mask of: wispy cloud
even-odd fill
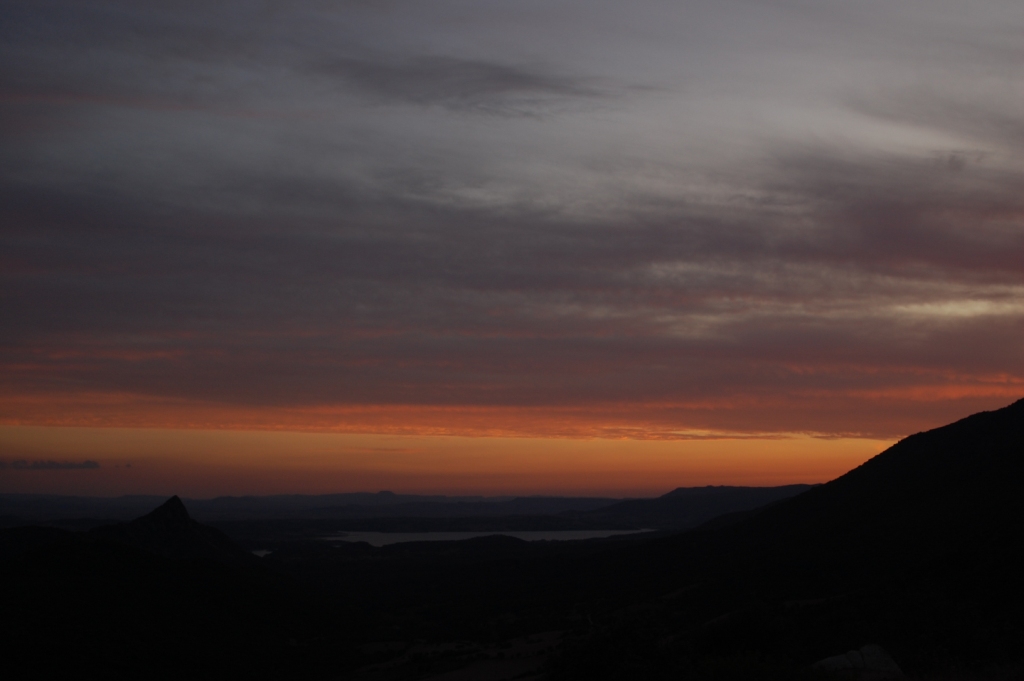
[[[427,106],[438,106],[453,110],[502,115],[534,115],[574,100],[596,100],[610,97],[610,90],[596,86],[595,79],[563,76],[538,68],[474,59],[440,56],[419,56],[394,59],[378,58],[340,58],[310,66],[309,72],[333,79],[375,100]]]
[[[14,460],[8,462],[4,461],[0,461],[0,470],[31,471],[54,471],[77,470],[90,470],[100,468],[99,462],[88,460],[79,462],[46,460],[35,460],[31,461],[23,460]]]

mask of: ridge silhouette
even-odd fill
[[[677,488],[657,498],[624,500],[598,509],[573,513],[572,517],[584,519],[593,523],[603,522],[610,526],[629,525],[648,528],[681,530],[694,528],[723,515],[742,513],[795,496],[810,489],[812,485],[797,484],[784,486],[768,487],[715,486]]]
[[[733,529],[754,546],[789,551],[804,558],[809,580],[827,564],[841,574],[856,569],[875,571],[888,569],[899,563],[921,563],[936,556],[979,547],[996,547],[1011,538],[1023,539],[1024,498],[1024,399],[1002,409],[979,413],[945,426],[910,436],[837,479],[757,512]],[[822,559],[831,555],[845,564],[836,566]]]
[[[92,537],[127,543],[166,558],[188,561],[205,561],[233,565],[251,564],[256,558],[234,543],[221,531],[191,519],[183,502],[176,494],[149,513],[127,523],[97,528],[88,532]]]
[[[597,608],[603,601],[615,603],[606,626],[563,663],[562,679],[612,679],[677,674],[695,661],[741,658],[766,661],[758,670],[754,662],[740,678],[776,678],[769,662],[791,668],[869,644],[880,644],[907,669],[928,672],[930,678],[954,678],[958,668],[973,668],[980,678],[1024,678],[1024,589],[1019,578],[1024,569],[1024,399],[998,410],[978,413],[948,425],[908,437],[839,478],[726,523],[712,522],[708,527],[631,547],[591,562],[589,578],[576,599]],[[653,644],[660,640],[679,641],[678,646]],[[643,607],[652,615],[628,615]]]
[[[708,524],[708,531],[687,532],[656,541],[613,562],[612,573],[633,572],[636,578],[666,581],[664,574],[750,574],[756,570],[760,581],[777,579],[800,583],[807,594],[852,585],[941,560],[972,560],[972,556],[995,556],[1016,563],[1024,541],[1024,399],[1002,409],[975,414],[952,424],[909,436],[841,477],[792,497],[740,516],[735,522],[726,517]]]
[[[174,495],[160,506],[149,513],[136,519],[132,524],[145,525],[153,525],[158,524],[164,526],[177,526],[182,527],[192,520],[184,504],[178,496]]]

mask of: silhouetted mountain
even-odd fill
[[[230,564],[245,564],[254,560],[253,556],[235,544],[219,530],[199,523],[191,519],[182,501],[174,495],[162,505],[146,515],[125,524],[95,528],[88,533],[93,537],[126,543],[166,558],[193,561],[208,561]]]
[[[694,528],[722,515],[750,510],[797,495],[810,489],[812,485],[789,485],[776,487],[746,487],[712,486],[688,488],[679,488],[655,499],[640,499],[626,500],[594,510],[566,515],[598,525],[606,525],[610,528],[623,526],[678,530]]]
[[[1019,577],[1024,567],[1024,400],[1001,410],[977,414],[950,425],[909,437],[838,479],[719,527],[649,542],[595,561],[589,585],[591,608],[605,613],[604,627],[563,664],[564,678],[619,678],[666,675],[737,663],[741,659],[753,660],[744,673],[761,678],[786,678],[802,665],[872,643],[881,643],[907,669],[938,674],[965,667],[983,675],[987,665],[1005,664],[1019,670],[1024,650],[1024,600]]]
[[[1024,399],[997,411],[980,413],[947,426],[910,436],[842,477],[764,510],[732,529],[749,544],[749,550],[800,557],[801,570],[809,580],[818,575],[864,574],[922,563],[957,551],[998,550],[1002,545],[1023,548],[1024,488]]]

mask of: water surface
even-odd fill
[[[497,535],[508,536],[527,541],[557,541],[593,539],[651,531],[652,530],[565,530],[561,531],[487,531],[465,532],[342,532],[318,538],[329,541],[364,542],[376,547],[400,543],[430,541],[457,541]]]

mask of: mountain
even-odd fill
[[[952,678],[955,673],[973,674],[968,678],[1018,678],[1024,667],[1024,593],[1019,576],[1024,570],[1024,399],[997,411],[979,413],[947,426],[908,437],[840,478],[754,512],[728,526],[686,533],[636,546],[595,560],[580,591],[598,624],[577,651],[566,658],[559,677],[587,679],[672,676],[686,672],[700,679],[716,666],[734,666],[738,678],[788,678],[814,661],[879,643],[906,669],[933,678]]]
[[[1024,548],[1024,415],[1024,399],[997,411],[980,413],[943,427],[909,437],[836,480],[760,512],[733,530],[749,550],[799,557],[794,566],[808,581],[826,573],[834,579],[847,574],[864,576],[913,566],[959,554],[970,555]]]
[[[571,514],[574,518],[587,521],[594,525],[606,525],[610,527],[630,526],[643,528],[680,530],[694,528],[720,516],[751,510],[798,495],[808,490],[813,486],[800,484],[776,487],[747,487],[715,486],[679,488],[655,499],[635,499],[623,501],[596,509]]]
[[[88,533],[90,538],[124,543],[162,557],[177,560],[220,563],[234,565],[242,565],[255,561],[253,556],[235,544],[222,532],[191,519],[180,497],[174,496],[153,511],[128,523],[95,528]]]

